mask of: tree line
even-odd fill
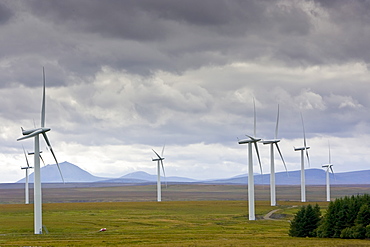
[[[370,194],[363,194],[365,195],[347,196],[343,198],[339,198],[329,204],[328,208],[324,216],[321,215],[320,207],[316,204],[315,206],[310,205],[304,206],[296,213],[290,225],[289,235],[295,237],[312,237],[335,238],[354,238],[359,239],[370,238]]]

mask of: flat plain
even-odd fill
[[[33,204],[23,205],[24,190],[20,187],[12,189],[0,189],[0,246],[370,246],[370,240],[356,240],[305,238],[293,238],[288,236],[289,221],[301,205],[319,203],[324,213],[328,203],[324,202],[325,191],[323,186],[311,186],[307,188],[308,203],[299,203],[299,187],[278,187],[277,193],[279,207],[271,207],[268,201],[269,191],[268,186],[256,186],[257,203],[256,208],[257,221],[248,221],[247,186],[235,185],[217,185],[169,184],[168,188],[163,188],[163,202],[155,202],[156,189],[154,185],[136,186],[124,186],[102,187],[60,186],[43,189],[43,222],[49,234],[33,235]],[[370,193],[368,186],[352,186],[350,187],[333,187],[333,196],[340,196],[353,194]],[[262,217],[274,209],[279,209],[273,216],[274,220],[266,220]],[[107,228],[106,232],[98,232],[102,228]]]

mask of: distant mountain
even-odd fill
[[[138,184],[152,183],[157,181],[157,175],[152,175],[141,171],[130,173],[119,178],[109,178],[99,177],[95,176],[84,170],[75,165],[68,162],[63,162],[59,164],[65,182],[68,183],[91,182],[117,183]],[[42,183],[61,183],[63,182],[56,164],[41,167],[40,171]],[[181,177],[161,177],[161,181],[174,182],[194,182],[197,180]],[[33,184],[34,178],[34,173],[29,174],[29,182]],[[25,178],[24,178],[16,182],[19,183],[25,183]]]
[[[145,172],[140,171],[136,172],[130,173],[121,177],[123,179],[131,179],[144,180],[152,182],[156,182],[157,180],[157,175],[152,175]],[[174,176],[166,177],[161,176],[161,181],[174,182],[195,182],[198,180],[182,177],[178,177]]]
[[[157,180],[157,175],[152,175],[142,171],[139,171],[127,174],[118,178],[110,178],[98,177],[91,174],[75,165],[68,162],[59,163],[65,182],[68,183],[114,183],[137,184],[142,184],[155,183]],[[364,170],[360,171],[330,174],[330,181],[332,185],[370,184],[370,170]],[[184,177],[169,176],[171,177],[161,177],[161,181],[165,181],[173,183],[198,183],[221,184],[248,184],[248,176],[245,174],[227,179],[205,180],[201,181]],[[276,173],[276,185],[300,185],[300,170],[297,171],[283,172]],[[41,177],[43,183],[61,183],[62,181],[57,167],[55,164],[41,167]],[[324,185],[326,182],[325,176],[326,176],[324,169],[306,169],[305,171],[306,185]],[[269,184],[270,178],[270,174],[255,174],[255,184]],[[34,174],[30,174],[30,182],[33,183]],[[25,183],[25,177],[17,182],[18,183]]]
[[[365,170],[363,171],[359,171],[349,172],[330,174],[330,182],[332,185],[357,184],[370,184],[370,170]],[[275,174],[276,180],[276,185],[300,185],[301,181],[301,170],[285,172],[279,172]],[[322,169],[305,169],[305,179],[306,185],[322,185],[326,184],[326,172]],[[206,183],[229,184],[248,184],[248,177],[245,173],[245,175],[240,175],[229,179],[225,179],[206,181]],[[259,174],[254,176],[255,184],[270,184],[270,174],[265,174],[263,175]]]
[[[98,177],[93,175],[75,165],[68,162],[63,162],[59,164],[65,182],[93,182],[102,181],[108,178]],[[63,182],[60,174],[56,164],[52,164],[54,165],[49,165],[41,167],[40,171],[41,175],[41,183],[61,183]],[[29,176],[29,180],[32,184],[34,180],[34,172]],[[25,183],[25,178],[24,178],[16,182],[19,183]]]

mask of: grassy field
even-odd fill
[[[257,202],[256,209],[257,221],[248,221],[247,187],[240,185],[171,185],[163,191],[163,201],[159,203],[154,201],[156,197],[155,185],[140,186],[88,187],[64,187],[43,189],[43,223],[48,230],[49,234],[33,235],[33,205],[24,205],[23,188],[9,189],[0,189],[0,246],[370,246],[370,240],[355,240],[304,238],[293,238],[288,236],[289,221],[301,205],[318,202],[324,213],[328,203],[324,202],[325,196],[325,190],[323,186],[312,186],[307,188],[307,197],[310,202],[303,204],[299,202],[299,186],[281,186],[277,187],[278,207],[271,207],[268,202],[269,194],[268,186],[256,186],[256,196]],[[333,187],[332,194],[336,197],[354,194],[369,193],[369,187],[363,186],[354,186],[350,187]],[[274,216],[280,220],[265,220],[261,218],[266,214],[276,208],[280,209]],[[107,228],[107,232],[98,232],[103,227]]]
[[[255,221],[248,221],[247,214],[248,210],[246,201],[174,201],[170,202],[125,202],[69,203],[48,203],[43,205],[44,225],[48,228],[49,234],[33,235],[33,205],[13,204],[0,204],[0,246],[156,246],[370,246],[370,240],[355,240],[304,238],[293,238],[288,236],[289,220],[298,208],[291,208],[292,202],[279,202],[280,214],[287,214],[285,219],[277,220],[261,220],[261,216],[276,208],[269,206],[267,202],[257,201],[256,213],[259,219]],[[103,227],[107,228],[107,232],[98,232]],[[320,206],[325,207],[327,203],[321,202]],[[293,205],[302,206],[300,202]]]
[[[124,202],[152,201],[156,200],[156,185],[134,186],[118,186],[90,187],[88,183],[85,188],[78,184],[74,186],[69,184],[58,184],[51,188],[44,184],[43,193],[43,202],[48,203],[71,202]],[[194,184],[169,184],[167,188],[162,188],[162,195],[163,201],[187,201],[210,200],[248,200],[247,185],[216,185]],[[24,202],[24,189],[23,184],[18,184],[17,188],[10,188],[0,185],[0,204],[15,204]],[[366,193],[370,194],[370,185],[362,186],[332,186],[331,191],[332,199],[349,195],[353,195]],[[281,201],[300,201],[300,186],[277,186],[277,199]],[[307,200],[313,202],[326,200],[325,190],[325,186],[307,186],[306,190]],[[269,200],[269,185],[256,185],[255,190],[256,200],[265,201]],[[30,201],[33,201],[33,191],[31,188],[30,193]]]

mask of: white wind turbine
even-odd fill
[[[41,153],[43,152],[41,151],[39,152],[40,154],[39,156],[45,167],[45,163],[42,157]],[[28,155],[34,155],[34,152],[28,152]]]
[[[34,168],[30,166],[28,160],[26,153],[23,147],[23,150],[25,157],[27,165],[26,167],[21,167],[22,170],[23,168],[26,172],[25,181],[25,204],[29,204],[29,180],[28,169],[31,169]]]
[[[301,153],[301,202],[306,202],[306,195],[305,182],[305,178],[304,159],[304,151],[305,151],[307,158],[308,164],[310,164],[308,152],[309,146],[308,147],[306,141],[304,123],[302,113],[301,115],[302,124],[303,128],[304,144],[304,146],[303,147],[295,148],[294,146],[294,150],[296,151],[300,151]]]
[[[256,137],[256,117],[255,102],[253,99],[254,107],[254,135],[253,137],[248,135],[245,136],[249,137],[249,139],[239,140],[238,143],[241,144],[248,144],[248,190],[249,216],[249,220],[255,220],[255,202],[254,183],[253,165],[252,148],[252,144],[254,145],[258,159],[261,171],[261,176],[262,174],[262,167],[261,163],[257,144],[261,139]]]
[[[281,152],[279,147],[278,142],[280,142],[280,139],[277,139],[278,134],[279,114],[279,106],[278,104],[278,109],[276,125],[275,132],[275,139],[271,140],[263,140],[262,143],[266,145],[266,144],[270,144],[270,160],[271,158],[270,167],[270,194],[271,206],[276,206],[276,192],[275,177],[275,173],[274,154],[274,145],[275,145],[278,152],[285,167],[285,168],[287,172],[287,168]]]
[[[34,137],[35,138],[34,145],[34,234],[42,234],[42,200],[40,168],[40,153],[39,136],[41,133],[55,160],[63,181],[64,181],[59,165],[46,133],[52,129],[45,127],[45,73],[43,67],[43,94],[42,99],[41,122],[41,127],[29,130],[24,130],[22,127],[22,134],[25,136],[16,140],[18,141]]]
[[[165,172],[164,168],[163,161],[165,158],[163,157],[165,145],[164,145],[162,149],[161,155],[160,155],[153,149],[152,149],[155,154],[156,154],[157,158],[152,158],[152,161],[157,161],[157,201],[160,202],[161,200],[161,189],[160,172],[160,168],[162,165],[162,168],[164,176],[165,178]],[[167,184],[166,185],[167,187]]]
[[[333,174],[334,174],[334,172],[332,166],[333,166],[331,162],[331,161],[330,144],[329,142],[329,163],[327,164],[322,165],[323,168],[326,168],[326,199],[329,203],[330,199],[330,184],[329,171],[330,169]]]

